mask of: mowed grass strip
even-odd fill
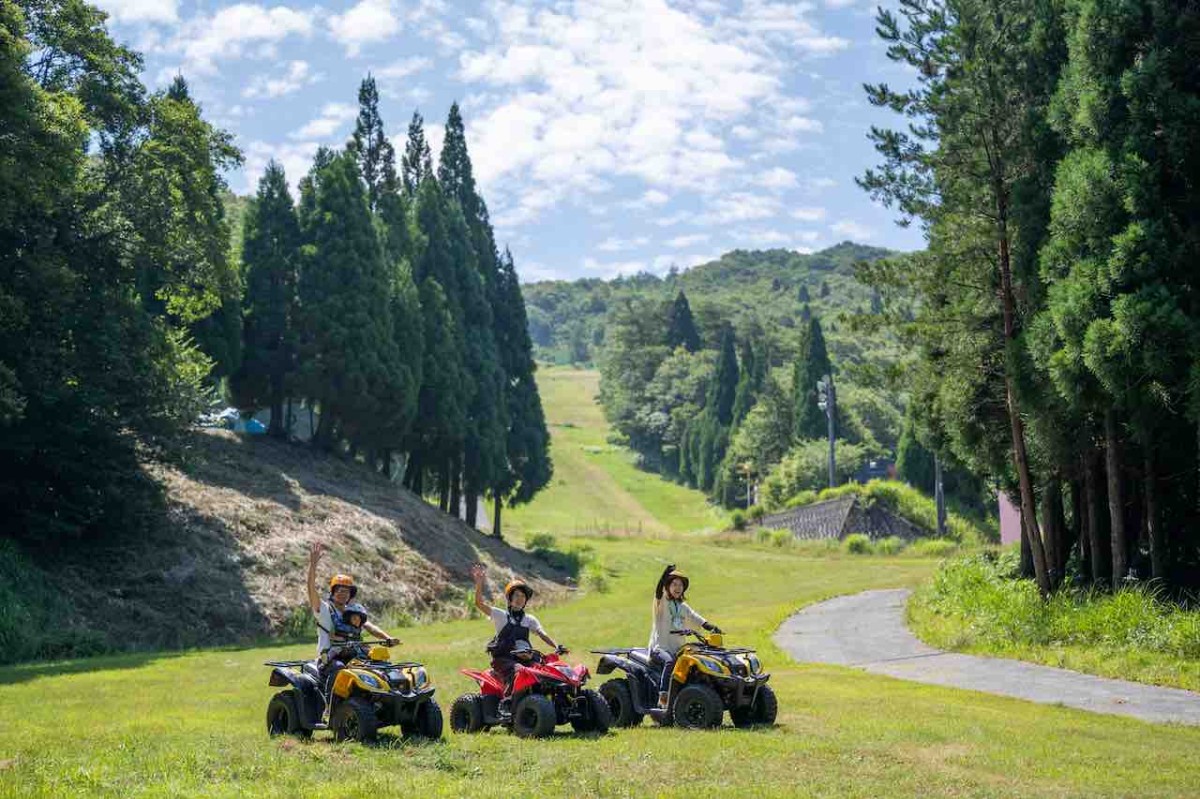
[[[996,697],[901,682],[834,667],[791,664],[769,641],[775,626],[798,606],[839,593],[916,584],[933,572],[932,560],[821,558],[797,552],[707,542],[589,539],[612,573],[610,591],[535,610],[551,632],[576,650],[572,657],[594,665],[589,647],[645,644],[653,582],[669,559],[693,576],[692,604],[726,629],[730,643],[758,646],[781,700],[779,724],[771,730],[689,733],[650,725],[597,738],[559,732],[551,740],[526,742],[499,731],[477,736],[453,736],[434,744],[411,744],[392,738],[384,746],[334,745],[325,733],[309,743],[267,738],[262,715],[272,692],[262,660],[308,656],[312,645],[107,659],[0,671],[0,795],[37,797],[296,796],[338,795],[459,797],[539,794],[575,797],[653,797],[717,791],[738,797],[930,797],[1195,796],[1200,730],[1160,726]],[[444,706],[472,686],[456,669],[486,663],[483,646],[492,632],[486,619],[402,629],[405,643],[395,654],[428,662]]]
[[[519,533],[550,532],[556,535],[602,532],[625,533],[655,536],[718,530],[727,526],[727,515],[708,503],[704,494],[636,468],[632,451],[608,443],[609,427],[597,402],[599,375],[597,371],[540,365],[537,379],[551,434],[551,451],[555,472],[551,485],[529,505],[505,511],[504,529]]]

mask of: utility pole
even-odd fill
[[[943,480],[943,474],[941,461],[939,456],[935,452],[934,456],[935,474],[935,494],[937,525],[937,533],[939,537],[945,537],[946,533],[946,511]]]
[[[828,465],[829,488],[836,488],[836,465],[835,442],[836,432],[835,428],[836,414],[836,391],[831,373],[822,377],[817,383],[818,394],[817,399],[818,405],[825,413],[827,417],[829,446]]]

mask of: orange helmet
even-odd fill
[[[524,591],[527,601],[533,597],[534,591],[526,582],[519,578],[515,578],[506,584],[504,594],[507,601],[511,601],[511,593],[518,590]]]
[[[351,598],[355,597],[357,593],[357,588],[352,577],[345,574],[336,574],[329,580],[329,589],[331,596],[336,587],[344,586],[349,589]]]

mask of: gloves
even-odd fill
[[[702,626],[704,630],[717,634],[723,634],[723,631],[719,627],[714,624],[710,622],[705,622]]]
[[[664,590],[664,584],[667,577],[676,567],[674,563],[667,565],[662,574],[656,586],[655,593],[656,600],[661,600]]]

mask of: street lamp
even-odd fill
[[[836,416],[836,392],[833,379],[831,374],[825,374],[817,383],[817,403],[819,407],[827,416],[829,447],[828,463],[829,488],[836,488],[835,422]]]

